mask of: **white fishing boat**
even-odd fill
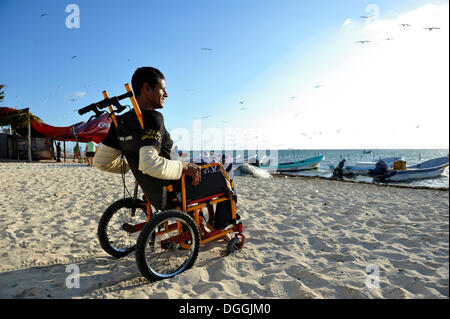
[[[374,176],[374,178],[380,179],[384,181],[401,181],[417,179],[421,179],[434,178],[442,175],[445,170],[449,165],[449,157],[447,156],[445,157],[441,157],[425,161],[421,163],[414,165],[408,166],[404,169],[390,169],[381,176]]]
[[[378,161],[376,162],[357,162],[354,164],[350,165],[346,165],[341,168],[342,170],[342,175],[368,175],[370,171],[374,170]],[[401,157],[388,157],[384,158],[381,158],[382,161],[385,162],[388,168],[392,168],[394,166],[394,162],[398,161],[402,161],[404,159]],[[329,167],[332,172],[334,172],[336,168],[334,165],[330,165]]]

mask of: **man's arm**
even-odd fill
[[[186,163],[175,160],[170,160],[160,156],[154,146],[150,145],[140,147],[139,168],[142,172],[156,178],[170,180],[176,180],[180,179],[183,173],[193,178],[193,185],[198,185],[201,179],[201,173],[200,166],[192,163]]]
[[[94,166],[103,171],[114,173],[121,173],[122,171],[121,164],[121,160],[120,156],[122,152],[121,151],[103,144],[102,145],[95,154],[93,162],[94,162]],[[123,172],[126,173],[129,169],[128,163],[125,160]]]

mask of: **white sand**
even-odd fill
[[[122,259],[115,259],[104,252],[98,242],[96,235],[99,218],[109,204],[123,196],[123,189],[120,175],[109,174],[77,164],[67,163],[0,163],[0,298],[449,298],[449,197],[447,191],[399,188],[302,178],[256,179],[252,177],[235,177],[239,195],[238,209],[245,227],[246,242],[244,249],[224,258],[225,242],[217,241],[204,245],[193,268],[173,278],[153,283],[147,282],[141,275],[135,263],[134,253]],[[66,280],[71,273],[65,269],[71,263],[80,267],[80,288],[67,289]],[[379,288],[367,286],[366,267],[371,264],[379,266]],[[131,187],[133,179],[129,173],[127,179]]]

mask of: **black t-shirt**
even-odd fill
[[[164,125],[164,119],[160,112],[153,110],[142,110],[144,126],[144,131],[141,127],[135,111],[131,110],[124,114],[117,117],[118,128],[112,122],[107,137],[103,140],[103,144],[122,151],[134,175],[145,194],[154,193],[160,193],[163,186],[168,185],[174,181],[158,179],[147,174],[143,174],[139,169],[139,151],[142,146],[154,146],[160,156],[170,160],[170,154],[173,144],[169,134]]]

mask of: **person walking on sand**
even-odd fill
[[[88,162],[88,164],[87,166],[93,167],[93,159],[98,148],[96,143],[95,142],[94,143],[92,138],[90,138],[88,143],[86,145],[85,152],[85,156]]]
[[[74,149],[74,155],[73,162],[75,162],[75,160],[81,161],[79,160],[81,159],[80,150],[79,144],[80,143],[76,142],[76,146],[75,144],[73,151]]]

